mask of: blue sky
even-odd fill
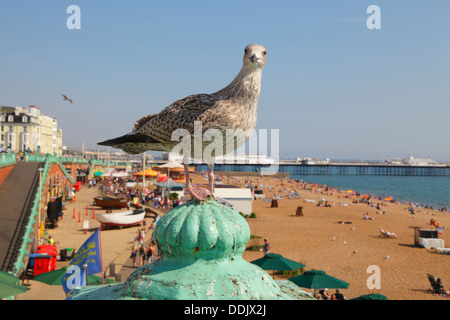
[[[26,1],[3,1],[0,12],[0,105],[36,105],[46,114],[56,117],[64,135],[64,144],[79,148],[84,140],[86,147],[97,148],[96,142],[128,133],[137,119],[158,112],[174,101],[194,93],[212,93],[226,86],[240,70],[244,47],[252,42],[264,45],[268,52],[258,112],[258,129],[280,129],[280,158],[311,157],[329,157],[333,159],[382,159],[407,156],[410,152],[417,157],[430,157],[435,160],[450,161],[450,2],[444,0],[350,1],[252,1],[217,1],[213,0],[183,1]],[[74,4],[81,8],[81,30],[70,30],[66,27],[67,7]],[[374,4],[381,8],[381,30],[370,30],[366,27],[367,7]],[[75,102],[71,104],[62,101],[61,93],[67,94]]]

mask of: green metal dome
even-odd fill
[[[164,259],[171,257],[194,259],[203,259],[207,260],[224,258],[242,254],[250,237],[250,230],[248,224],[244,218],[231,209],[215,201],[211,200],[199,203],[191,202],[173,209],[160,220],[157,225],[154,232],[155,238],[162,250]]]
[[[311,296],[289,281],[275,281],[261,268],[244,260],[242,256],[250,236],[250,230],[247,222],[241,215],[229,208],[213,200],[199,202],[193,201],[173,209],[163,216],[157,224],[154,231],[155,238],[162,251],[161,258],[152,263],[141,267],[131,274],[123,284],[108,286],[101,288],[87,288],[78,290],[73,296],[74,300],[103,299],[188,300],[261,300],[313,299]]]

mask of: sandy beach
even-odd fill
[[[345,297],[349,299],[372,292],[367,287],[367,279],[373,274],[366,272],[369,266],[378,266],[380,271],[380,289],[375,292],[396,300],[446,300],[449,299],[433,295],[426,273],[442,278],[447,290],[450,282],[450,256],[436,253],[435,250],[414,246],[414,227],[433,229],[429,224],[431,217],[447,228],[441,236],[448,248],[450,242],[450,214],[428,209],[416,208],[414,216],[407,210],[408,206],[380,201],[385,205],[379,210],[364,203],[352,203],[356,196],[349,196],[345,193],[326,191],[318,186],[309,190],[302,190],[300,185],[293,180],[268,177],[247,177],[253,185],[262,185],[267,200],[276,194],[284,198],[278,201],[278,208],[271,208],[270,201],[253,200],[253,209],[257,218],[247,218],[252,235],[257,238],[249,241],[248,245],[263,245],[263,238],[268,238],[272,253],[277,253],[306,265],[305,270],[318,269],[349,283],[348,289],[342,290]],[[57,241],[58,248],[78,248],[98,226],[98,222],[92,218],[92,201],[98,190],[84,186],[77,194],[77,201],[67,203],[63,219],[57,228],[47,232]],[[105,269],[112,261],[119,265],[124,264],[128,259],[133,240],[139,227],[127,228],[101,231],[103,263]],[[51,286],[31,280],[30,290],[16,297],[17,300],[63,300],[65,296],[61,286]],[[263,252],[247,250],[244,254],[245,260],[250,261],[263,257]],[[398,239],[380,237],[380,227],[396,234]],[[313,200],[326,199],[331,207],[321,207],[304,199]],[[245,177],[231,177],[231,183],[246,186]],[[89,220],[90,231],[86,235],[82,229],[85,218]],[[194,183],[205,184],[200,174],[195,174]],[[287,194],[295,189],[299,198],[288,199]],[[303,207],[303,216],[295,216],[298,205]],[[363,213],[367,213],[375,220],[363,220]],[[66,265],[70,262],[57,262],[57,269]],[[123,274],[129,274],[133,270],[123,267]],[[151,238],[151,232],[147,232],[146,239]],[[352,222],[348,224],[337,223],[342,221]],[[90,208],[86,217],[86,205]],[[75,220],[72,216],[75,207]]]

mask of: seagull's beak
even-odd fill
[[[257,58],[256,54],[253,54],[250,58],[251,62],[253,62],[253,63],[258,61],[258,56]]]

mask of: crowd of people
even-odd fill
[[[153,233],[147,247],[145,245],[145,238],[146,232],[149,232],[155,228],[157,222],[159,221],[160,217],[158,214],[155,219],[148,229],[147,231],[145,222],[143,228],[138,229],[137,234],[134,239],[132,245],[130,258],[132,259],[133,267],[137,267],[137,260],[139,257],[140,266],[147,264],[153,263],[161,254],[160,248],[159,248],[153,235]]]

